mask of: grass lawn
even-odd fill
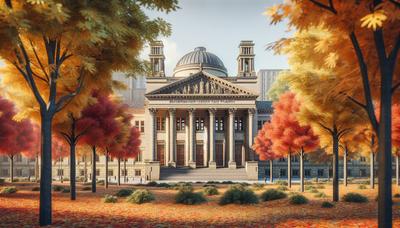
[[[293,227],[377,227],[376,219],[377,213],[377,204],[375,200],[378,190],[360,189],[358,184],[350,184],[347,188],[341,185],[340,189],[341,195],[349,192],[358,192],[368,197],[370,202],[361,204],[340,202],[335,204],[334,208],[321,208],[321,202],[331,200],[332,192],[331,185],[325,184],[323,188],[316,191],[325,193],[328,198],[317,198],[315,190],[309,190],[304,194],[310,201],[307,205],[290,205],[287,198],[268,202],[261,202],[256,205],[230,205],[222,206],[218,205],[218,200],[228,186],[224,185],[217,185],[221,194],[216,196],[207,197],[208,202],[200,205],[181,205],[173,203],[176,190],[157,187],[129,186],[111,186],[106,191],[102,186],[98,186],[98,192],[94,194],[89,191],[81,191],[83,186],[78,184],[77,201],[70,201],[69,193],[53,192],[53,221],[55,227],[174,227],[178,226],[197,227]],[[39,192],[30,191],[37,184],[25,183],[14,183],[18,190],[16,194],[0,195],[0,227],[26,227],[37,226],[39,201]],[[125,202],[125,198],[119,198],[117,203],[103,203],[101,199],[106,194],[115,194],[119,188],[148,188],[155,196],[156,200],[150,203],[138,205]],[[400,198],[394,198],[393,212],[394,216],[394,227],[400,227]],[[259,195],[268,188],[276,188],[278,185],[269,185],[260,190],[254,191]],[[194,184],[195,191],[201,191],[203,184]],[[294,185],[287,193],[298,191],[299,185]],[[399,193],[400,189],[393,185],[393,193]]]

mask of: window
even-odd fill
[[[15,161],[18,162],[22,162],[22,156],[19,154],[15,156]]]
[[[9,174],[9,170],[7,169],[2,169],[2,176],[8,176]]]
[[[215,120],[215,130],[218,131],[224,131],[224,121],[223,117],[219,117],[218,119],[218,116]]]
[[[165,131],[165,117],[157,117],[157,131]],[[144,133],[144,128],[143,131]],[[144,123],[143,124],[144,126]]]
[[[128,174],[128,173],[127,169],[122,169],[121,172],[122,177],[123,176],[127,176]]]
[[[16,169],[16,176],[23,176],[22,173],[22,169]]]
[[[100,161],[100,159],[98,155],[96,153],[95,157],[95,161],[98,162]]]
[[[140,132],[144,133],[144,121],[142,121],[140,122],[141,124],[140,124]],[[165,128],[165,122],[164,122],[164,128]],[[164,120],[165,121],[165,120]]]
[[[35,174],[35,169],[29,169],[29,176],[34,176]]]
[[[347,175],[348,177],[352,176],[352,171],[351,173],[352,170],[351,169],[347,169]]]
[[[366,162],[366,158],[362,156],[360,158],[360,162]]]
[[[3,162],[8,162],[9,160],[10,159],[6,156],[3,156],[2,159]]]
[[[360,169],[360,176],[363,177],[367,176],[366,169]]]
[[[260,120],[258,121],[257,122],[257,128],[258,130],[262,129],[262,121]]]
[[[286,169],[280,169],[280,177],[285,177],[286,175]]]
[[[265,171],[265,175],[268,176],[270,176],[270,169],[268,167]]]
[[[96,169],[96,176],[100,176],[100,169]]]
[[[184,131],[185,129],[185,118],[177,118],[176,121],[176,127],[177,131]]]
[[[311,177],[311,169],[305,169],[305,177]]]
[[[323,177],[324,175],[324,169],[318,169],[318,177]]]
[[[285,162],[285,158],[279,158],[279,162]]]
[[[135,176],[141,176],[141,170],[139,169],[135,169]]]
[[[139,121],[135,121],[135,127],[138,129],[140,129],[140,122]]]
[[[65,170],[61,169],[57,169],[57,176],[63,176],[64,174],[63,170],[64,171]],[[82,174],[81,176],[83,176]]]
[[[204,131],[204,119],[202,118],[196,118],[195,124],[196,128],[196,131]]]
[[[298,175],[299,177],[299,170],[297,169],[293,169],[292,171],[292,175],[297,177]]]
[[[108,171],[108,176],[113,176],[113,171],[114,170],[110,169]]]
[[[79,174],[80,172],[80,176],[84,176],[85,172],[83,169],[80,169]]]
[[[244,128],[243,123],[243,118],[239,117],[236,117],[234,121],[234,127],[235,131],[243,131]]]
[[[292,162],[299,162],[299,160],[298,156],[292,156],[291,159]]]

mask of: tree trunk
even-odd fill
[[[10,182],[13,183],[14,181],[14,164],[13,160],[14,156],[9,156],[10,164],[9,168],[10,170]]]
[[[105,173],[105,187],[107,190],[108,186],[108,158],[109,160],[108,153],[108,149],[106,149],[105,169],[106,170]]]
[[[124,159],[124,183],[128,182],[127,181],[127,174],[126,163],[126,159]]]
[[[118,158],[118,163],[117,172],[117,176],[118,180],[117,181],[117,185],[120,186],[120,172],[121,174],[120,165],[120,158]]]
[[[337,202],[339,199],[339,172],[338,168],[339,164],[338,162],[339,158],[338,153],[339,145],[338,147],[339,138],[337,134],[333,134],[332,136],[333,140],[333,178],[332,176],[333,182],[333,201]]]
[[[288,187],[291,188],[291,152],[289,152],[287,157],[288,161],[287,163],[288,167],[287,178],[288,183]]]
[[[48,111],[43,111],[41,115],[41,138],[42,150],[41,154],[40,187],[40,201],[39,218],[39,222],[41,226],[50,225],[52,222],[52,197],[51,193],[52,177],[52,152],[52,119],[53,115],[48,113]]]
[[[343,157],[343,176],[344,186],[348,187],[347,186],[348,184],[347,181],[347,158],[348,154],[347,147],[345,147],[345,149]]]
[[[396,155],[396,184],[398,187],[400,183],[399,182],[399,155]]]
[[[39,178],[39,172],[40,174],[39,167],[39,154],[36,154],[35,165],[35,182],[38,182]]]
[[[270,163],[270,177],[269,177],[271,185],[273,182],[273,161],[271,158]]]
[[[370,185],[371,189],[374,189],[374,180],[375,176],[374,171],[374,161],[375,157],[373,151],[371,151],[370,154]]]
[[[95,193],[96,191],[96,175],[97,177],[96,170],[96,146],[92,146],[92,193]]]
[[[76,154],[75,152],[76,148],[74,140],[70,145],[70,199],[72,200],[76,200]],[[75,137],[74,135],[73,137]]]
[[[300,188],[301,192],[304,192],[304,152],[303,148],[301,148],[300,155]]]

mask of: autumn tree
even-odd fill
[[[291,159],[293,155],[299,155],[300,159],[300,177],[301,191],[304,191],[304,167],[303,162],[305,153],[311,152],[317,148],[319,144],[318,136],[316,136],[310,126],[305,124],[301,125],[297,116],[300,110],[300,104],[296,99],[295,94],[291,92],[288,92],[281,95],[279,101],[273,104],[274,112],[271,118],[271,127],[267,128],[266,134],[270,135],[272,143],[272,150],[283,155],[287,155],[288,161],[288,186],[291,187]]]
[[[82,144],[88,145],[92,147],[92,192],[96,192],[96,149],[100,148],[105,151],[106,157],[106,166],[108,166],[108,156],[107,147],[113,142],[114,138],[118,135],[120,131],[118,122],[116,118],[118,105],[112,101],[109,95],[102,94],[98,92],[94,92],[93,96],[96,100],[96,102],[86,107],[82,112],[82,116],[79,121],[78,127],[78,131],[81,131],[85,129],[85,133],[82,137]],[[106,177],[108,176],[108,167],[106,167]],[[106,184],[108,181],[106,178],[105,182]]]
[[[62,166],[62,162],[63,158],[68,156],[69,152],[65,143],[62,138],[58,137],[53,134],[52,145],[52,158],[55,164],[58,163],[60,164],[60,170]],[[63,182],[63,173],[62,173],[60,174],[59,175],[60,181]]]
[[[33,134],[34,138],[32,140],[33,145],[32,149],[25,151],[22,152],[22,155],[27,158],[29,159],[35,159],[35,181],[36,183],[39,179],[39,173],[40,173],[39,169],[39,165],[40,149],[41,151],[40,144],[41,146],[40,137],[41,132],[40,128],[37,124],[33,124]],[[29,174],[29,178],[30,180],[30,176]]]
[[[265,161],[269,161],[270,176],[269,177],[270,183],[273,183],[273,160],[282,156],[273,152],[272,147],[272,142],[269,135],[267,133],[267,129],[272,128],[271,123],[267,122],[263,125],[262,129],[259,130],[257,135],[254,140],[254,144],[252,145],[252,149],[259,155],[259,159]]]
[[[332,66],[336,66],[335,71],[341,82],[335,89],[337,93],[344,93],[354,102],[366,110],[372,126],[378,137],[379,150],[378,155],[380,168],[379,173],[379,198],[378,223],[380,227],[392,227],[391,160],[391,112],[392,96],[397,92],[400,85],[398,52],[400,48],[400,3],[396,0],[373,0],[359,1],[319,0],[292,0],[270,8],[267,13],[271,16],[273,24],[288,18],[288,23],[292,28],[304,31],[316,26],[323,26],[331,33],[319,43],[319,49],[315,51],[324,54],[324,58],[317,59],[312,51],[308,57],[316,61],[327,60]],[[380,122],[374,112],[374,100],[380,101],[381,108]]]
[[[6,83],[26,94],[25,99],[20,100],[23,106],[32,107],[32,101],[36,101],[34,111],[41,121],[42,137],[41,175],[40,220],[40,225],[50,225],[52,220],[51,211],[51,131],[52,123],[55,118],[61,118],[69,113],[68,109],[72,108],[75,97],[81,94],[82,101],[95,87],[109,85],[112,71],[117,70],[133,73],[143,69],[143,65],[139,58],[139,52],[145,42],[155,39],[159,34],[167,34],[169,30],[169,25],[159,18],[152,20],[145,15],[144,9],[168,11],[177,9],[176,0],[159,1],[155,0],[123,1],[119,0],[103,1],[59,1],[55,0],[41,1],[20,1],[6,0],[1,4],[0,17],[0,56],[5,60],[8,71]],[[66,114],[55,116],[63,110]]]
[[[287,72],[285,71],[281,71],[283,72],[280,72],[277,78],[270,88],[267,92],[267,96],[269,100],[274,101],[278,101],[280,96],[281,95],[289,90],[289,88],[287,82],[283,79],[285,78],[280,76],[284,76]]]

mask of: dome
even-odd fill
[[[219,76],[227,76],[227,71],[222,61],[214,54],[206,51],[206,48],[202,47],[198,47],[193,50],[195,51],[190,52],[182,57],[178,62],[173,72],[173,76],[180,77],[189,76],[200,71],[201,70],[206,71],[214,75]]]

